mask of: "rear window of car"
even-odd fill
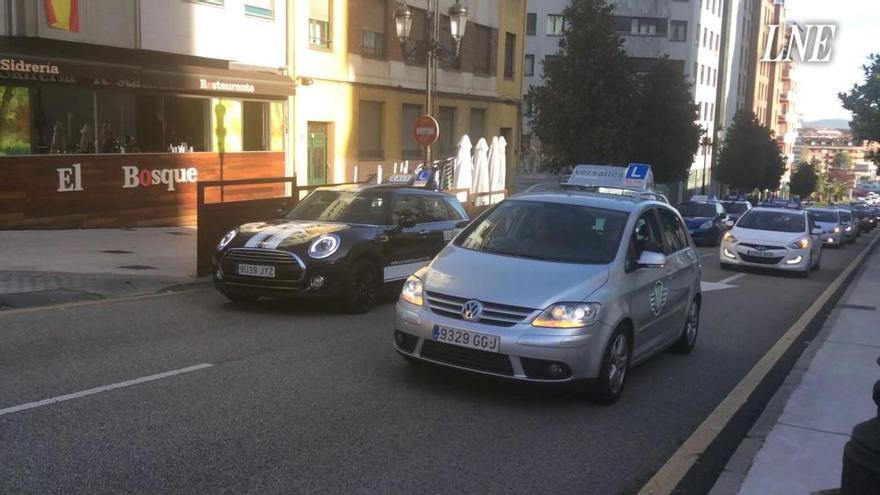
[[[759,230],[793,233],[804,232],[806,229],[805,219],[804,215],[800,212],[762,211],[750,210],[737,222],[737,227],[741,228]]]
[[[685,203],[678,205],[677,209],[682,217],[691,218],[702,217],[706,217],[710,218],[715,217],[717,213],[715,204],[705,203]]]
[[[561,262],[592,264],[608,264],[616,256],[628,215],[628,213],[579,205],[532,201],[506,200],[493,209],[488,215],[478,222],[472,224],[456,239],[455,244],[464,249],[510,256]]]
[[[837,223],[839,220],[838,212],[826,210],[808,210],[812,216],[815,222],[830,223]]]

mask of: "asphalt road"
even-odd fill
[[[112,301],[75,307],[0,314],[0,492],[63,493],[127,492],[442,493],[632,493],[638,490],[871,238],[863,236],[856,246],[824,251],[821,270],[806,280],[777,274],[750,272],[705,295],[701,333],[695,352],[687,357],[665,353],[632,371],[622,401],[611,407],[596,406],[569,391],[528,386],[406,363],[391,350],[392,300],[365,316],[335,314],[332,307],[270,302],[247,308],[233,306],[211,289],[152,298]],[[213,366],[11,413],[16,406],[204,363]],[[705,281],[716,282],[741,273],[719,270],[716,249],[701,248]]]

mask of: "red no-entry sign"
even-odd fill
[[[416,141],[421,145],[426,147],[434,144],[437,140],[439,136],[439,124],[431,115],[422,115],[417,118],[414,125],[414,136]]]

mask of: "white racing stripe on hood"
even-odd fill
[[[276,249],[280,244],[291,236],[300,235],[307,239],[308,233],[301,227],[297,225],[285,224],[273,229],[273,235],[265,244],[265,248],[270,249]]]
[[[273,235],[273,232],[277,226],[273,226],[265,229],[256,234],[247,241],[244,247],[249,248],[255,248],[259,246],[262,241],[268,238]]]

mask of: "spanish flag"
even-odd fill
[[[75,32],[79,32],[79,0],[44,0],[44,2],[48,23],[52,27]]]

